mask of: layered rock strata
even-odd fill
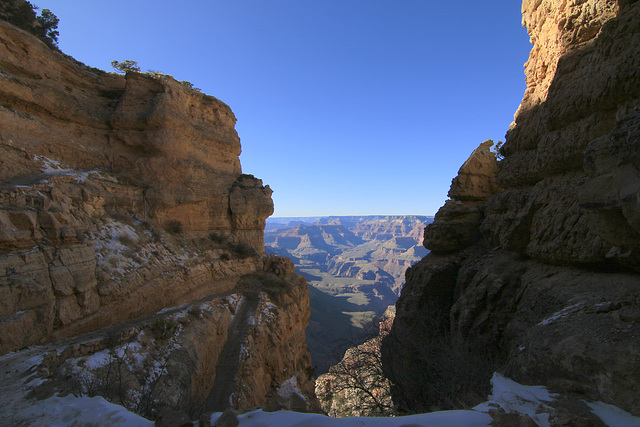
[[[407,411],[445,405],[446,393],[435,391],[415,397],[401,391],[423,390],[426,376],[435,384],[453,386],[446,367],[436,367],[442,356],[427,355],[430,340],[463,355],[459,363],[478,361],[476,385],[488,380],[491,370],[498,369],[522,383],[546,384],[554,391],[612,404],[640,416],[640,377],[635,367],[640,366],[640,268],[640,230],[638,223],[640,200],[640,2],[597,0],[580,1],[524,0],[522,17],[534,45],[526,65],[527,89],[501,151],[505,158],[498,162],[493,185],[476,186],[468,175],[492,181],[486,167],[464,171],[454,180],[448,201],[425,232],[425,246],[433,252],[407,272],[407,281],[397,305],[397,315],[392,331],[382,347],[387,371],[395,385],[398,400]],[[481,398],[482,390],[466,389]],[[427,375],[425,365],[434,368]]]
[[[274,211],[270,188],[251,175],[242,174],[238,156],[241,149],[232,111],[221,101],[198,92],[163,74],[132,73],[122,76],[91,69],[54,50],[22,30],[0,20],[0,250],[0,355],[18,350],[6,360],[20,356],[23,347],[65,339],[64,345],[50,344],[58,357],[47,379],[53,378],[66,359],[103,351],[114,335],[128,348],[145,347],[148,354],[162,353],[162,341],[127,343],[127,332],[169,325],[180,330],[180,347],[190,362],[171,371],[181,384],[170,385],[177,393],[199,399],[211,392],[215,380],[228,392],[223,403],[236,409],[267,404],[270,398],[287,407],[287,400],[272,398],[282,383],[294,381],[311,398],[313,385],[308,381],[310,361],[303,333],[309,318],[309,296],[305,280],[294,274],[292,263],[263,253],[264,220]],[[187,315],[171,320],[158,313],[183,304],[191,304]],[[241,363],[217,376],[224,350]],[[77,343],[84,332],[101,335],[92,348]],[[203,397],[200,410],[221,408]],[[82,346],[81,354],[65,353],[64,346]],[[233,304],[223,298],[232,292],[239,297]],[[176,407],[176,400],[155,403]],[[133,382],[130,393],[145,385]]]
[[[227,259],[223,245],[203,247],[191,252],[185,245],[189,239],[205,239],[212,233],[232,245],[247,246],[250,253],[262,253],[264,221],[272,212],[271,190],[254,177],[241,174],[239,161],[240,143],[234,128],[235,118],[228,106],[214,98],[189,89],[169,77],[136,73],[119,76],[84,67],[9,24],[0,22],[0,119],[2,123],[0,134],[0,273],[4,305],[0,311],[3,332],[0,347],[2,353],[51,338],[66,336],[148,314],[164,307],[230,289],[240,276],[257,270],[255,259]]]
[[[208,297],[170,309],[138,321],[13,353],[0,358],[0,364],[3,368],[1,389],[3,396],[10,397],[12,387],[20,383],[24,372],[16,367],[27,362],[31,376],[19,393],[42,399],[56,393],[94,396],[99,395],[153,420],[165,407],[180,412],[188,419],[197,419],[201,416],[229,408],[239,410],[257,406],[279,409],[295,407],[299,412],[315,408],[309,355],[304,342],[304,331],[309,318],[309,306],[299,303],[308,299],[308,288],[303,278],[292,274],[293,266],[284,260],[269,257],[262,272],[244,277],[238,289],[225,295]],[[23,400],[14,398],[4,401],[5,421],[13,425],[31,424],[31,412],[19,410],[24,404]]]

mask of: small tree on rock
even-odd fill
[[[57,46],[58,44],[59,31],[57,30],[59,22],[59,18],[48,9],[42,9],[41,13],[37,18],[38,23],[41,25],[41,38],[42,38],[53,46]]]
[[[4,0],[0,2],[0,19],[4,20],[38,37],[51,47],[57,47],[59,33],[57,29],[59,21],[55,14],[48,9],[43,9],[39,15],[36,15],[36,11],[40,9],[28,1],[20,0]]]
[[[138,65],[137,61],[129,60],[125,60],[121,62],[115,60],[111,62],[111,66],[114,68],[115,72],[120,74],[124,74],[128,72],[140,72],[140,68]]]

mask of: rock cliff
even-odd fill
[[[216,98],[197,92],[164,74],[128,73],[123,76],[88,68],[8,23],[0,21],[0,247],[0,355],[62,338],[69,346],[82,334],[121,324],[109,336],[136,335],[162,310],[191,303],[190,321],[173,319],[181,325],[181,345],[194,363],[180,372],[187,390],[200,395],[211,392],[213,380],[226,395],[207,398],[205,408],[220,409],[230,401],[235,408],[266,404],[284,381],[295,381],[307,396],[313,396],[313,385],[308,382],[310,360],[303,334],[309,318],[308,286],[288,261],[263,254],[263,234],[266,218],[274,212],[270,188],[251,175],[242,174],[239,158],[241,148],[231,108]],[[240,358],[243,351],[247,355],[232,369],[226,369],[224,380],[214,374],[226,358]],[[104,350],[105,343],[82,348],[81,355]],[[233,292],[242,303],[219,302]],[[58,349],[53,352],[71,359],[80,355]],[[242,312],[245,322],[233,321],[236,310]],[[48,379],[57,375],[52,369]]]
[[[489,151],[490,143],[483,143],[467,161],[452,184],[448,200],[425,231],[425,246],[433,252],[406,273],[407,282],[398,301],[396,321],[383,346],[385,369],[394,384],[394,399],[405,411],[455,406],[454,397],[467,406],[481,399],[492,370],[499,370],[523,383],[542,384],[563,395],[613,404],[640,416],[640,299],[640,60],[640,2],[605,0],[570,1],[548,0],[525,0],[522,7],[524,23],[534,44],[525,67],[527,90],[500,152],[505,158],[497,163]],[[571,408],[557,408],[551,416],[552,425],[569,412],[577,413],[580,399]],[[461,380],[450,372],[472,364],[474,368]]]

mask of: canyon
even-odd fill
[[[225,103],[160,73],[111,74],[85,66],[11,24],[0,20],[0,399],[4,422],[11,425],[47,425],[56,411],[66,410],[72,420],[83,420],[82,408],[105,408],[99,422],[117,424],[123,416],[103,398],[162,425],[206,425],[241,420],[243,426],[285,410],[307,412],[324,410],[332,415],[401,415],[462,408],[454,424],[493,425],[616,425],[601,416],[605,408],[633,426],[640,418],[640,63],[640,2],[632,0],[523,0],[523,20],[534,46],[525,67],[527,89],[497,158],[490,140],[480,144],[454,177],[447,200],[433,219],[425,217],[333,217],[266,220],[274,212],[270,186],[242,171],[235,115]],[[385,311],[376,336],[354,347],[316,383],[308,343],[331,341],[313,321],[314,306],[337,318],[366,299],[365,311]],[[376,425],[453,424],[436,412],[427,416],[370,421]],[[331,423],[311,415],[288,423]],[[364,316],[346,316],[348,327],[364,322]],[[346,383],[352,379],[366,384],[364,391]],[[385,305],[399,295],[395,313]],[[151,425],[139,416],[129,425]]]
[[[298,273],[306,277],[310,287],[310,302],[311,316],[306,335],[316,374],[322,374],[341,359],[346,349],[364,341],[375,331],[375,324],[389,306],[394,305],[404,282],[404,273],[410,266],[418,261],[428,252],[422,244],[424,226],[432,221],[433,217],[404,215],[406,216],[341,216],[298,218],[268,218],[265,234],[265,252],[292,259]]]

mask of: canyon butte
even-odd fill
[[[256,407],[315,410],[311,364],[304,333],[309,319],[309,288],[287,259],[263,254],[265,220],[273,211],[270,188],[239,168],[240,141],[234,129],[235,117],[227,105],[163,75],[132,72],[122,76],[88,68],[13,25],[0,20],[0,356],[0,398],[4,422],[10,425],[46,423],[28,408],[53,395],[101,395],[147,417],[205,419],[209,412]],[[605,402],[640,417],[640,2],[628,0],[523,0],[522,12],[533,46],[526,68],[527,89],[497,161],[486,141],[470,157],[453,181],[448,200],[425,231],[424,246],[432,252],[407,272],[394,319],[380,343],[384,371],[396,412],[416,412],[475,405],[487,397],[494,370],[523,383],[546,385],[558,398],[544,407],[551,425],[603,425],[590,411],[587,402]],[[511,419],[496,407],[496,425],[533,425],[527,414]]]

